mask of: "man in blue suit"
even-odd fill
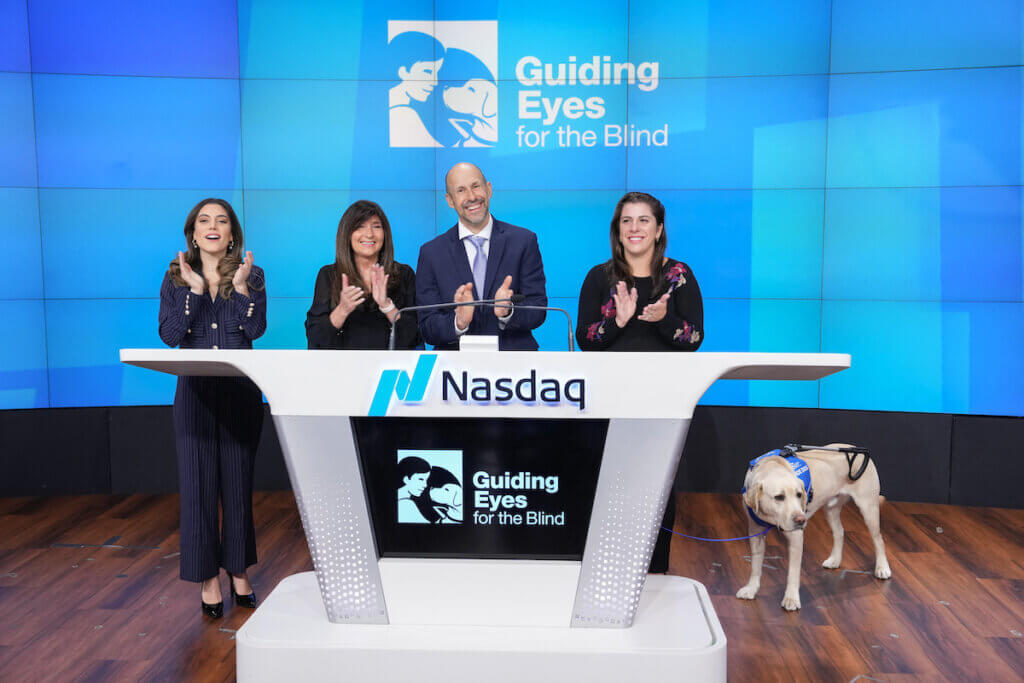
[[[531,231],[493,219],[489,211],[492,188],[480,169],[469,163],[458,163],[446,175],[446,201],[458,214],[458,224],[421,247],[416,275],[417,305],[422,305],[490,299],[508,299],[514,294],[522,294],[522,305],[546,306],[545,278],[536,235]],[[425,340],[439,350],[456,350],[462,334],[498,335],[500,350],[538,350],[538,345],[530,331],[543,323],[546,313],[542,311],[525,310],[509,306],[483,307],[462,306],[454,309],[423,311],[418,318],[420,331]]]

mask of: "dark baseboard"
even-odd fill
[[[1024,459],[1018,455],[1024,438],[1024,418],[918,413],[806,409],[699,406],[694,416],[675,486],[679,491],[738,492],[749,460],[769,450],[794,442],[813,444],[844,442],[869,448],[880,473],[883,495],[892,500],[1024,508]],[[116,493],[176,493],[177,476],[170,405],[0,411],[0,496]],[[291,488],[275,430],[268,414],[257,458],[255,478],[256,490],[281,490]]]

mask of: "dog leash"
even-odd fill
[[[714,539],[691,536],[672,530],[662,526],[662,529],[676,535],[686,538],[694,540],[710,542],[726,542],[744,540],[764,535],[772,528],[771,526],[767,527],[762,531],[756,534],[750,536],[724,539]]]

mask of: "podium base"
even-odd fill
[[[238,681],[326,680],[502,683],[554,680],[621,681],[685,676],[688,681],[726,681],[726,640],[704,585],[690,579],[657,575],[648,576],[632,628],[570,628],[571,608],[580,566],[579,562],[406,559],[381,559],[381,575],[391,624],[333,624],[328,621],[314,573],[308,572],[287,577],[271,592],[237,634],[236,656]]]

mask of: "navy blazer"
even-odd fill
[[[531,231],[494,219],[489,247],[484,292],[473,292],[476,299],[492,299],[506,276],[512,275],[511,289],[524,296],[523,305],[547,306],[544,271],[536,235]],[[421,247],[416,274],[416,304],[423,305],[452,302],[459,286],[474,281],[465,246],[459,239],[458,224]],[[538,345],[530,331],[544,323],[547,312],[517,309],[502,330],[492,308],[475,309],[467,334],[498,335],[500,350],[538,350]],[[440,350],[457,350],[459,338],[455,329],[455,310],[420,311],[419,330],[425,341]]]
[[[252,349],[252,340],[261,336],[266,328],[266,304],[267,300],[262,269],[254,265],[249,276],[249,298],[234,291],[228,299],[219,296],[214,300],[206,293],[199,295],[192,293],[189,287],[175,284],[169,273],[165,273],[160,295],[159,332],[161,338],[168,346],[186,349]]]

